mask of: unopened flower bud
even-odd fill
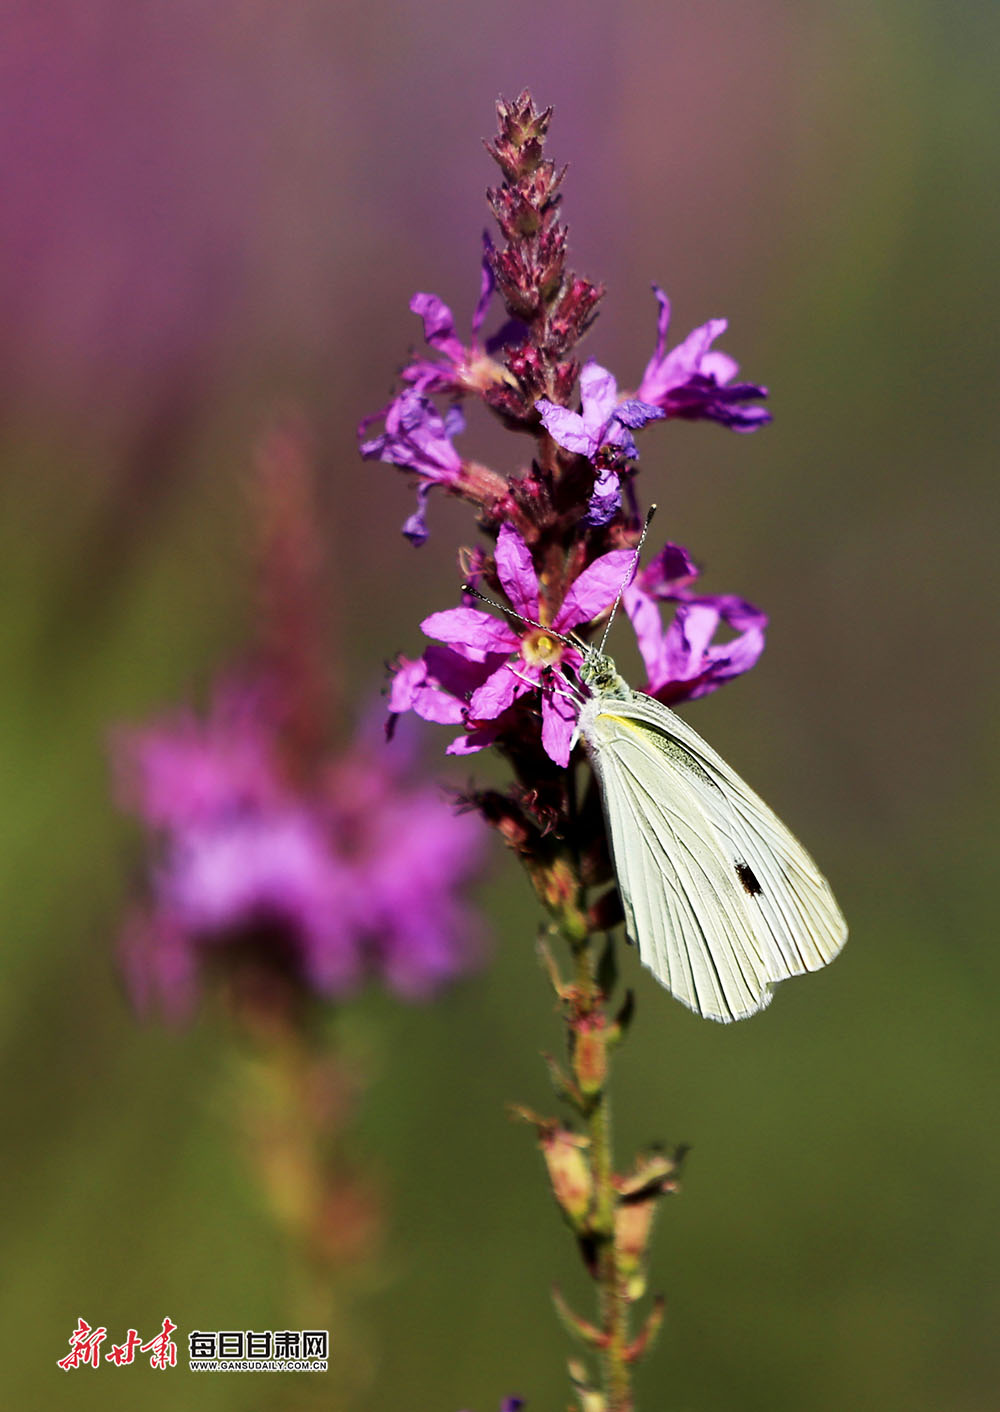
[[[539,1128],[539,1141],[546,1163],[553,1192],[568,1221],[575,1230],[580,1230],[586,1223],[592,1200],[592,1180],[585,1153],[589,1140],[583,1136],[552,1124]]]
[[[607,1080],[608,1068],[608,1033],[603,1016],[596,1014],[581,1018],[574,1023],[572,1060],[574,1074],[581,1091],[585,1096],[593,1097],[601,1092]]]

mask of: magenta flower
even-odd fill
[[[696,595],[691,587],[700,572],[684,548],[668,543],[625,591],[622,601],[634,628],[647,673],[646,692],[667,703],[696,698],[714,691],[725,681],[752,668],[763,650],[767,615],[746,601],[733,595]],[[672,621],[664,631],[659,605],[663,601],[677,604]],[[713,637],[722,625],[737,635],[725,643],[713,643]]]
[[[464,344],[457,334],[456,322],[450,307],[434,294],[416,293],[410,303],[410,309],[422,319],[425,341],[439,358],[414,358],[402,372],[402,378],[423,394],[440,393],[458,395],[469,392],[482,393],[491,386],[507,379],[506,370],[489,355],[505,344],[519,326],[509,320],[494,336],[482,343],[480,335],[495,284],[491,260],[494,246],[485,232],[480,292],[472,318],[470,344]]]
[[[650,421],[667,415],[663,409],[639,398],[619,399],[616,381],[612,374],[592,360],[580,372],[581,412],[577,413],[541,398],[535,404],[545,428],[561,448],[595,461],[603,450],[612,452],[609,463],[597,466],[598,474],[588,508],[586,522],[598,526],[608,523],[620,507],[620,490],[614,462],[620,458],[638,459],[638,452],[632,433]]]
[[[418,509],[403,525],[403,533],[415,544],[423,544],[428,534],[425,519],[427,499],[432,485],[454,485],[461,477],[463,462],[452,443],[452,438],[464,430],[465,423],[460,409],[453,404],[442,417],[432,403],[416,388],[405,388],[383,412],[364,420],[359,428],[359,436],[371,422],[384,417],[385,429],[381,435],[360,444],[361,455],[368,460],[376,459],[415,472],[420,478],[417,485]]]
[[[654,283],[653,290],[660,306],[656,349],[648,363],[636,395],[642,401],[655,404],[667,417],[714,420],[739,433],[752,431],[772,420],[766,408],[742,405],[748,401],[767,397],[767,388],[750,383],[731,383],[739,365],[726,354],[711,348],[712,343],[729,327],[726,319],[711,320],[691,332],[683,342],[667,353],[666,341],[670,318],[670,302],[663,290]]]
[[[616,381],[613,375],[594,361],[589,361],[580,372],[581,412],[577,413],[541,398],[536,403],[543,425],[557,443],[565,449],[593,460],[599,450],[605,447],[613,447],[629,458],[637,458],[638,453],[631,431],[640,428],[650,420],[664,417],[664,410],[637,399],[619,399]]]
[[[464,722],[467,704],[473,692],[487,680],[505,659],[506,652],[487,654],[480,660],[465,656],[449,647],[429,645],[422,658],[415,660],[400,657],[392,679],[389,695],[389,710],[392,718],[411,709],[422,719],[441,724],[458,724]],[[466,651],[473,651],[467,644]]]
[[[471,819],[456,815],[434,791],[407,781],[400,756],[363,738],[350,755],[327,762],[316,788],[301,788],[285,778],[268,696],[258,688],[230,685],[219,690],[207,721],[186,714],[119,736],[115,751],[124,801],[158,834],[151,903],[126,929],[122,950],[133,996],[142,1007],[157,999],[173,1016],[191,1010],[203,962],[235,943],[256,946],[269,964],[287,970],[308,990],[335,997],[356,988],[366,975],[378,975],[393,990],[411,997],[428,994],[472,964],[477,927],[455,893],[475,868],[481,840]]]
[[[449,723],[462,718],[469,729],[449,745],[449,754],[476,752],[495,739],[498,718],[526,692],[542,689],[542,745],[556,765],[568,765],[577,714],[568,693],[560,686],[558,669],[566,665],[578,668],[582,659],[578,649],[558,638],[608,609],[617,597],[634,555],[628,550],[614,550],[598,558],[573,582],[550,626],[527,627],[469,606],[431,614],[420,626],[426,635],[446,645],[446,655],[438,648],[430,647],[421,663],[404,662],[394,681],[389,705],[393,711],[412,709],[425,718]],[[529,549],[513,525],[502,525],[495,553],[497,574],[516,614],[534,623],[540,622],[539,583]]]

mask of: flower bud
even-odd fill
[[[579,1018],[574,1022],[572,1062],[574,1074],[581,1092],[588,1097],[593,1097],[601,1092],[607,1080],[608,1066],[607,1046],[609,1037],[603,1016],[596,1014]]]
[[[591,1175],[584,1152],[590,1141],[585,1137],[553,1124],[545,1130],[539,1129],[539,1141],[546,1163],[553,1192],[568,1221],[575,1230],[580,1230],[586,1223],[591,1205],[593,1189]]]

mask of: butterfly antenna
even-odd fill
[[[621,603],[625,589],[633,579],[641,554],[644,542],[657,507],[655,503],[648,508],[641,534],[635,549],[631,564],[623,580],[616,599],[613,605],[599,645],[598,651],[602,653],[617,611]]]
[[[570,645],[575,645],[574,640],[554,629],[550,626],[525,617],[509,607],[484,595],[469,583],[463,583],[462,592],[469,594],[486,604],[497,609],[505,614],[526,625],[540,630]]]

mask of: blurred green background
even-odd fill
[[[571,163],[564,194],[575,265],[610,291],[586,350],[634,386],[654,342],[653,279],[673,295],[677,335],[721,312],[732,322],[722,346],[771,389],[775,425],[751,439],[681,423],[645,441],[641,491],[662,506],[657,528],[707,562],[709,589],[743,593],[772,614],[768,649],[757,671],[687,713],[794,827],[830,875],[852,927],[849,948],[829,971],[783,989],[766,1015],[728,1030],[691,1018],[626,957],[639,1017],[618,1069],[619,1151],[654,1138],[693,1144],[684,1190],[662,1213],[652,1281],[670,1300],[666,1335],[639,1377],[640,1408],[704,1412],[992,1409],[1000,1376],[995,912],[998,680],[996,634],[997,6],[977,4],[628,0],[614,8],[555,3],[346,5],[249,0],[136,6],[124,0],[6,6],[0,77],[0,457],[0,789],[4,1182],[2,1207],[4,1380],[10,1407],[161,1409],[194,1395],[204,1408],[496,1408],[502,1393],[521,1392],[531,1412],[565,1406],[565,1336],[554,1326],[547,1285],[586,1296],[529,1133],[509,1124],[506,1099],[553,1109],[537,1050],[558,1045],[558,1026],[532,953],[537,912],[500,847],[482,899],[497,936],[492,965],[436,1005],[412,1008],[371,993],[344,1015],[344,1043],[368,1054],[374,1075],[356,1142],[389,1201],[387,1251],[377,1274],[343,1292],[329,1376],[205,1376],[55,1367],[77,1319],[153,1332],[166,1312],[186,1329],[297,1326],[297,1278],[230,1138],[227,1039],[208,1021],[180,1034],[133,1018],[114,967],[116,936],[139,856],[137,835],[108,802],[107,730],[199,693],[249,630],[247,475],[251,443],[277,400],[296,398],[312,419],[320,445],[343,682],[360,699],[380,683],[384,659],[419,647],[419,617],[456,599],[455,547],[472,536],[462,508],[434,502],[429,544],[415,552],[397,532],[413,502],[403,476],[357,461],[353,428],[384,396],[419,326],[405,307],[414,289],[436,290],[464,317],[475,297],[494,98],[526,86],[557,108],[550,153]],[[483,427],[478,446],[514,470],[506,439]],[[427,726],[428,759],[436,772],[446,733]]]

